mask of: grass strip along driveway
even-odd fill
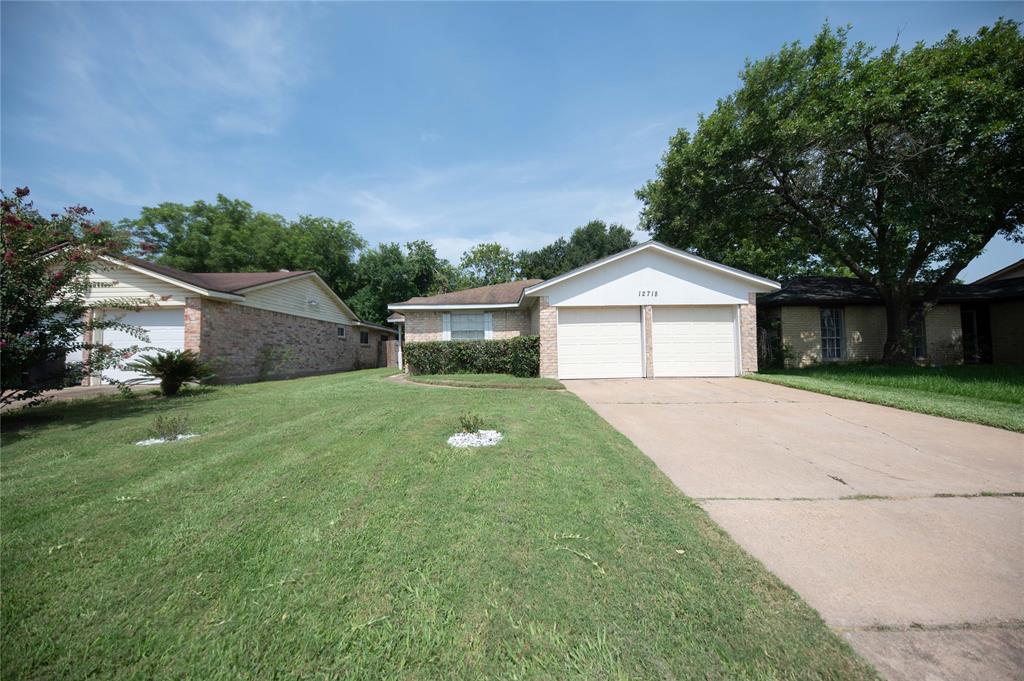
[[[784,370],[763,369],[760,373],[748,375],[749,378],[820,393],[996,427],[1024,433],[1024,367],[1003,365],[930,367],[866,364],[835,364]]]
[[[5,419],[2,507],[4,679],[45,678],[502,678],[859,679],[876,677],[807,605],[741,550],[635,448],[573,395],[563,391],[445,390],[387,381],[387,371],[372,371],[224,388],[174,400],[109,398],[60,404]],[[493,449],[457,450],[444,444],[465,412],[478,413],[506,439]],[[199,438],[150,447],[136,446],[157,414],[188,415]]]

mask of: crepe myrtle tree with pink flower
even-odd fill
[[[118,253],[123,246],[122,236],[106,223],[93,220],[93,210],[82,206],[73,206],[44,218],[28,198],[30,189],[21,186],[10,193],[0,189],[0,238],[3,254],[0,258],[0,406],[18,402],[39,403],[42,390],[77,384],[86,376],[126,361],[134,351],[115,351],[110,347],[85,341],[101,328],[120,328],[144,343],[148,341],[142,329],[119,321],[116,316],[101,317],[90,314],[86,299],[89,289],[88,272],[98,256]],[[103,308],[135,309],[146,301],[104,301]],[[82,350],[83,361],[66,361],[66,355]]]

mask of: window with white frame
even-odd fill
[[[340,338],[345,338],[346,336],[346,330],[344,326],[340,325],[338,326],[337,327],[337,336]]]
[[[485,315],[482,313],[453,313],[451,316],[451,340],[481,340],[485,339]]]
[[[839,307],[821,307],[820,314],[822,360],[838,360],[842,358],[843,350],[843,309]]]

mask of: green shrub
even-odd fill
[[[191,432],[188,418],[183,415],[168,415],[162,414],[157,416],[150,428],[150,434],[155,438],[163,439],[169,441],[177,439],[181,435],[187,435]]]
[[[405,344],[404,357],[411,372],[417,374],[445,374],[466,373],[477,374],[488,373],[509,374],[522,377],[538,376],[539,369],[540,340],[538,336],[521,336],[499,340],[421,342]]]
[[[484,424],[482,418],[475,414],[466,413],[459,417],[461,431],[467,433],[474,433],[483,429]]]
[[[175,350],[173,351],[158,351],[156,355],[144,355],[127,365],[127,369],[141,373],[146,378],[129,380],[127,384],[137,383],[151,378],[160,380],[160,390],[164,396],[175,396],[183,384],[189,382],[200,382],[212,378],[214,374],[208,364],[200,360],[198,354],[190,350]]]

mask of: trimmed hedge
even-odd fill
[[[413,374],[493,373],[508,374],[523,377],[531,377],[539,375],[540,336],[520,336],[506,339],[471,341],[408,342],[404,347],[404,360]]]

